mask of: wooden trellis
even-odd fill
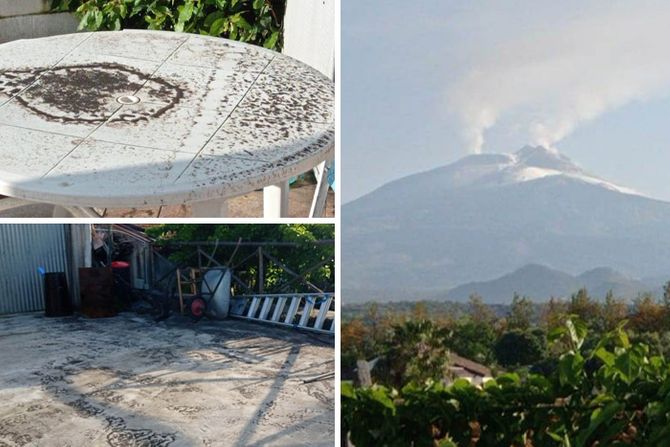
[[[271,253],[270,249],[282,248],[289,249],[299,247],[303,244],[291,242],[258,242],[207,241],[203,242],[177,242],[166,245],[168,247],[193,247],[193,269],[202,271],[212,267],[229,267],[232,271],[232,281],[241,294],[247,295],[272,292],[277,293],[299,292],[318,293],[332,292],[332,285],[315,284],[308,279],[308,275],[323,266],[334,262],[334,257],[328,257],[303,269],[299,272]],[[266,276],[271,266],[280,269],[286,276],[286,280],[276,290],[268,290],[266,282]],[[240,266],[248,267],[253,264],[256,270],[255,278],[249,278],[245,281],[237,271]],[[222,259],[223,254],[221,248],[234,248],[233,254],[226,260]],[[308,243],[315,246],[333,244],[333,240],[321,240]],[[184,267],[182,278],[184,282],[190,282],[189,269]],[[250,250],[236,260],[236,253],[239,248]],[[248,282],[255,280],[255,284]]]

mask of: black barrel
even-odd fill
[[[73,314],[73,310],[72,301],[69,292],[65,273],[62,272],[44,273],[44,284],[45,316],[50,317],[55,317],[68,316]]]
[[[117,315],[117,307],[115,298],[113,293],[114,283],[113,273],[111,267],[105,267],[101,268],[79,268],[79,284],[81,301],[80,304],[81,313],[90,318],[96,318],[111,317]]]
[[[119,261],[113,261],[111,265],[114,277],[114,294],[121,309],[126,309],[130,307],[131,303],[132,286],[131,285],[131,271],[129,262]]]

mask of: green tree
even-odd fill
[[[373,301],[374,302],[369,303],[367,309],[366,315],[365,317],[366,321],[370,327],[373,334],[377,334],[378,327],[380,319],[379,310],[379,306],[377,302]]]
[[[439,381],[446,377],[449,355],[445,342],[447,335],[445,328],[439,327],[429,320],[414,321],[410,319],[404,323],[392,327],[390,337],[385,341],[384,360],[372,373],[384,383],[399,388],[408,382],[423,383],[428,380]]]
[[[466,318],[458,322],[452,330],[447,342],[450,349],[463,357],[485,364],[490,364],[494,359],[492,348],[496,342],[497,336],[495,330],[490,322],[482,321],[478,321],[470,318]]]
[[[599,303],[594,300],[590,297],[586,288],[582,288],[572,295],[568,307],[568,314],[577,316],[581,321],[585,321],[588,325],[598,321],[601,320],[600,315],[601,311]]]
[[[427,303],[423,301],[417,301],[412,307],[411,313],[411,317],[415,320],[426,320],[429,318],[429,314],[428,310]]]
[[[664,284],[663,289],[663,302],[665,309],[666,318],[665,325],[665,330],[670,330],[670,280]]]
[[[556,328],[564,326],[568,313],[568,306],[566,302],[552,296],[549,301],[542,306],[541,319],[541,324],[548,332]]]
[[[496,359],[500,365],[506,367],[530,365],[539,361],[542,359],[546,350],[546,344],[544,334],[541,330],[527,331],[516,329],[512,329],[501,336],[496,343],[493,349]]]
[[[626,303],[623,299],[616,298],[611,289],[606,295],[605,300],[602,306],[601,317],[602,321],[601,324],[602,329],[607,332],[614,330],[622,321],[626,319],[628,311]]]
[[[670,281],[669,281],[664,284],[663,289],[663,301],[666,308],[670,308]]]
[[[651,293],[643,293],[636,298],[633,303],[633,311],[630,320],[631,327],[638,332],[660,332],[664,331],[667,317],[666,308],[656,300]]]
[[[358,360],[370,360],[379,356],[382,352],[381,340],[373,334],[369,325],[359,318],[354,319],[341,323],[341,365],[343,373],[352,374]]]
[[[490,325],[492,324],[496,317],[495,313],[488,305],[484,303],[483,298],[479,294],[475,293],[469,296],[468,305],[470,317],[474,322],[479,323]]]
[[[515,293],[510,307],[510,311],[507,318],[508,328],[512,329],[527,330],[531,325],[534,314],[534,306],[531,300],[525,296],[521,297],[519,294]]]

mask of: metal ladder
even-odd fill
[[[330,310],[334,300],[334,293],[305,293],[297,294],[259,294],[231,297],[230,316],[243,319],[297,328],[305,330],[334,335],[335,321],[335,312]]]

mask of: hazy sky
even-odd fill
[[[412,2],[393,0],[342,0],[342,184],[345,203],[393,179],[446,164],[472,152],[512,152],[529,143],[548,145],[567,155],[590,172],[653,197],[670,200],[670,16],[670,1],[468,1],[423,0]]]

